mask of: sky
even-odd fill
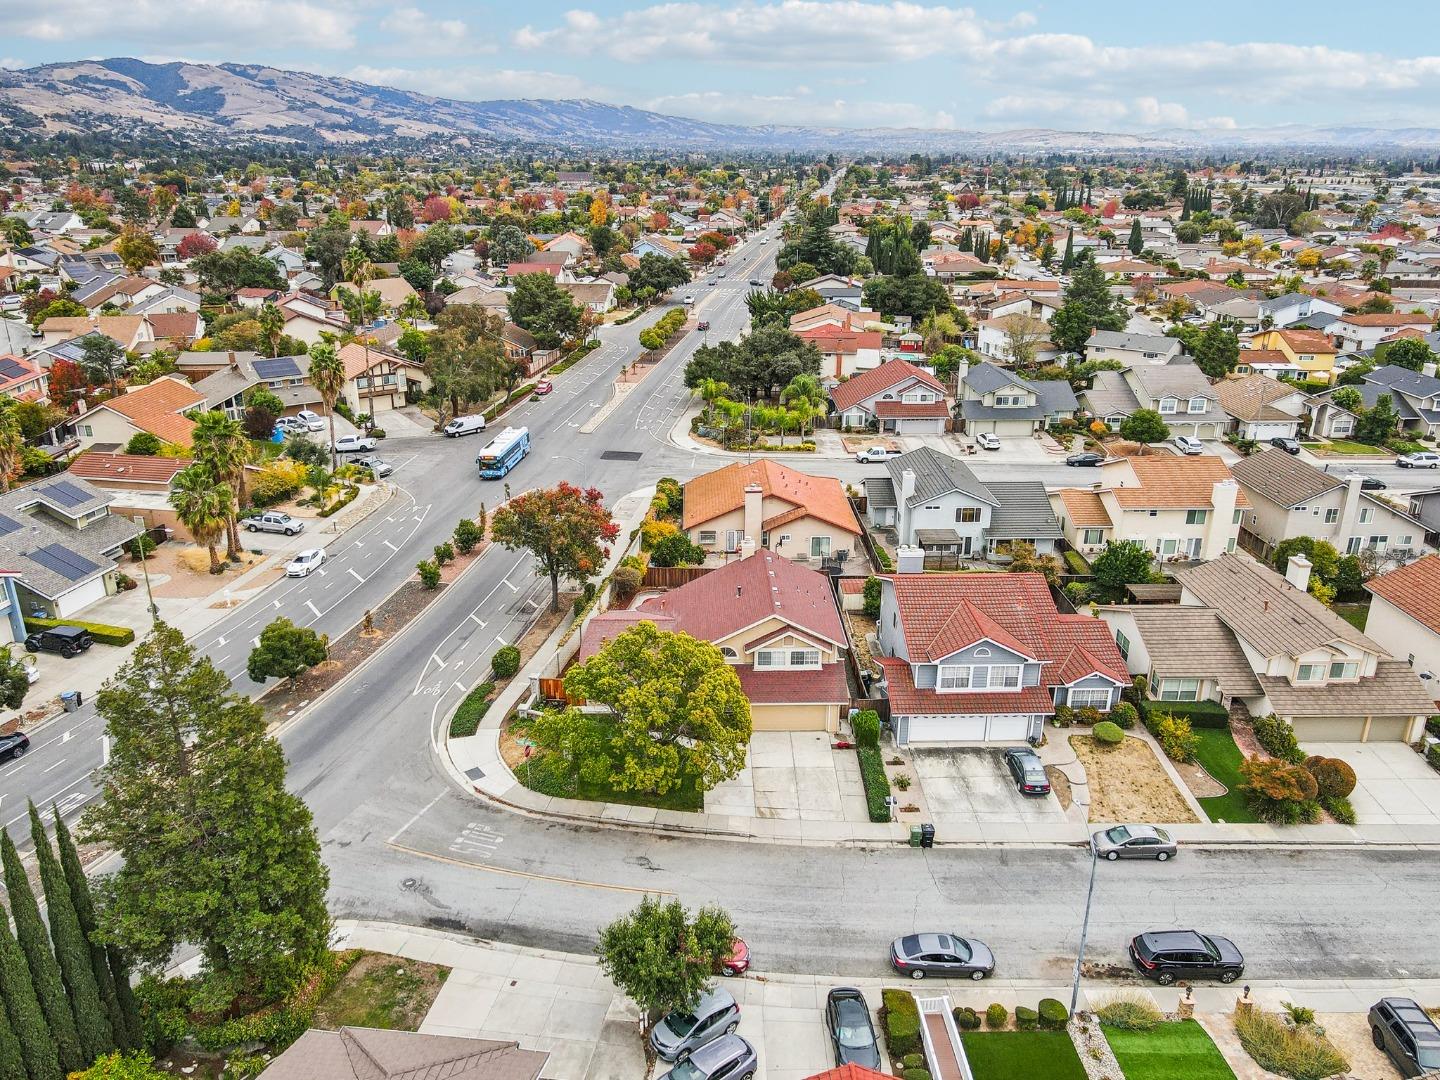
[[[584,97],[702,119],[734,123],[947,128],[1002,130],[1033,127],[1120,132],[1319,126],[1440,127],[1440,27],[1433,0],[1389,0],[1378,8],[1326,0],[1209,0],[1201,4],[1075,0],[1026,5],[977,0],[965,6],[891,0],[756,0],[740,3],[509,0],[89,0],[0,0],[0,67],[117,56],[166,61],[261,63],[464,99]]]

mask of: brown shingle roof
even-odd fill
[[[1219,402],[1226,412],[1242,420],[1277,419],[1293,420],[1297,418],[1273,407],[1272,402],[1288,397],[1296,393],[1295,388],[1262,374],[1253,374],[1237,379],[1224,379],[1214,385]],[[1242,362],[1256,363],[1260,361],[1262,357],[1241,352],[1240,357]]]
[[[736,462],[695,478],[684,485],[683,501],[684,515],[683,528],[690,529],[743,506],[745,487],[754,482],[760,486],[765,497],[778,499],[807,508],[812,516],[858,536],[860,529],[840,481],[832,477],[817,477],[795,471],[769,459],[761,459],[748,465]]]
[[[1114,526],[1101,499],[1095,492],[1077,489],[1064,489],[1057,493],[1064,504],[1067,515],[1076,528],[1095,527],[1109,528]]]
[[[517,1042],[467,1038],[378,1029],[345,1027],[337,1031],[309,1029],[261,1073],[262,1080],[477,1080],[536,1080],[548,1059],[548,1052],[520,1049]]]
[[[181,410],[192,408],[203,403],[205,398],[180,378],[161,377],[148,385],[105,401],[95,408],[111,410],[125,417],[136,427],[152,433],[165,440],[183,446],[189,446],[194,423],[190,418],[181,414]]]
[[[1225,695],[1246,697],[1258,695],[1260,690],[1255,674],[1234,636],[1212,609],[1199,607],[1158,604],[1128,606],[1122,609],[1133,618],[1152,663],[1155,678],[1215,678]]]
[[[1435,633],[1440,633],[1440,555],[1430,554],[1408,565],[1397,568],[1371,580],[1366,586],[1369,591],[1387,601]]]
[[[1111,489],[1120,507],[1128,509],[1175,509],[1208,508],[1212,506],[1213,484],[1232,479],[1231,471],[1221,458],[1212,455],[1180,456],[1168,454],[1148,454],[1126,459],[1138,482],[1135,486],[1115,487]],[[1242,490],[1237,497],[1237,507],[1249,507]]]
[[[1432,317],[1422,314],[1392,312],[1387,313],[1345,314],[1338,321],[1346,324],[1358,326],[1380,327],[1427,326],[1432,322]]]
[[[1276,714],[1283,717],[1350,715],[1355,716],[1401,715],[1410,716],[1434,713],[1435,705],[1423,683],[1407,662],[1394,660],[1378,662],[1374,676],[1351,683],[1331,683],[1321,686],[1305,687],[1293,685],[1283,677],[1263,675],[1257,677]]]
[[[1286,507],[1302,505],[1343,484],[1341,479],[1325,472],[1278,448],[1269,448],[1263,452],[1240,460],[1230,470],[1243,487],[1273,503]]]

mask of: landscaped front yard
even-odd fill
[[[1321,455],[1358,456],[1393,456],[1390,451],[1382,447],[1357,442],[1349,440],[1338,439],[1320,443],[1304,443],[1305,447],[1312,452]]]
[[[1149,744],[1139,738],[1127,737],[1116,747],[1100,747],[1090,735],[1072,735],[1069,741],[1086,773],[1090,800],[1089,821],[1171,824],[1196,822],[1196,816],[1156,757]]]
[[[1235,1075],[1210,1037],[1195,1020],[1164,1022],[1149,1031],[1128,1031],[1102,1025],[1104,1033],[1127,1080],[1235,1080]]]
[[[961,1039],[965,1054],[976,1080],[1032,1080],[1043,1077],[1047,1080],[1086,1080],[1087,1075],[1068,1033],[1064,1031],[1004,1031],[982,1032],[962,1032]]]
[[[1194,733],[1198,740],[1197,761],[1214,779],[1229,789],[1226,794],[1197,800],[1212,822],[1251,823],[1259,821],[1249,807],[1240,786],[1242,778],[1239,768],[1245,757],[1235,742],[1229,729],[1194,728]]]
[[[366,953],[349,970],[331,992],[319,1003],[311,1026],[331,1030],[352,1026],[417,1031],[451,971],[446,967],[382,953]]]

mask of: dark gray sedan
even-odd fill
[[[988,946],[976,940],[943,933],[909,935],[895,940],[892,944],[890,959],[892,967],[899,973],[918,980],[929,974],[954,977],[968,977],[978,982],[994,972],[995,962],[994,956]]]
[[[852,1063],[868,1069],[879,1070],[881,1062],[875,1030],[871,1021],[869,1006],[860,990],[853,987],[836,987],[828,993],[826,1007],[826,1021],[833,1047],[836,1065],[841,1066]]]
[[[1097,856],[1112,861],[1124,858],[1150,858],[1163,862],[1178,854],[1178,844],[1165,830],[1149,825],[1118,825],[1093,834],[1092,841]]]

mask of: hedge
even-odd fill
[[[857,749],[862,780],[865,789],[868,813],[871,821],[883,823],[891,821],[890,808],[887,800],[891,793],[889,779],[885,772],[883,756],[877,748]]]
[[[1064,560],[1073,574],[1087,577],[1092,575],[1092,570],[1090,564],[1079,552],[1072,549],[1066,549],[1063,554]]]
[[[1137,695],[1142,719],[1149,728],[1151,712],[1156,712],[1189,720],[1192,728],[1225,729],[1229,728],[1229,713],[1221,704],[1211,701],[1165,701],[1150,699],[1143,695]]]
[[[1038,1026],[1039,1017],[1037,1010],[1021,1005],[1017,1005],[1014,1014],[1016,1026],[1019,1030],[1033,1030]]]
[[[1038,1003],[1037,1009],[1040,1026],[1050,1030],[1060,1030],[1065,1027],[1069,1019],[1069,1012],[1063,1003],[1056,999],[1050,998],[1042,998]]]
[[[474,735],[477,730],[491,703],[489,699],[495,688],[494,682],[486,681],[473,688],[465,697],[452,717],[450,727],[450,736],[456,738]]]
[[[336,502],[319,511],[317,516],[321,518],[327,518],[340,511],[358,496],[359,491],[357,487],[351,486]]]
[[[1273,714],[1252,718],[1252,727],[1257,740],[1266,751],[1274,757],[1298,765],[1304,762],[1306,755],[1300,747],[1291,725]]]
[[[911,993],[902,989],[883,989],[882,994],[882,1018],[888,1048],[892,1058],[902,1058],[909,1054],[921,1051],[920,1025],[921,1021],[918,1005]]]
[[[127,627],[65,619],[54,619],[38,617],[26,617],[24,621],[27,633],[32,633],[61,626],[75,626],[88,631],[96,642],[103,644],[122,646],[132,643],[136,636],[135,631]]]
[[[595,338],[575,348],[564,358],[553,365],[544,374],[548,376],[558,375],[573,366],[595,349],[599,347],[600,343],[599,339]]]
[[[851,721],[856,743],[859,748],[867,750],[877,750],[880,728],[880,720],[877,712],[872,709],[858,711]]]

